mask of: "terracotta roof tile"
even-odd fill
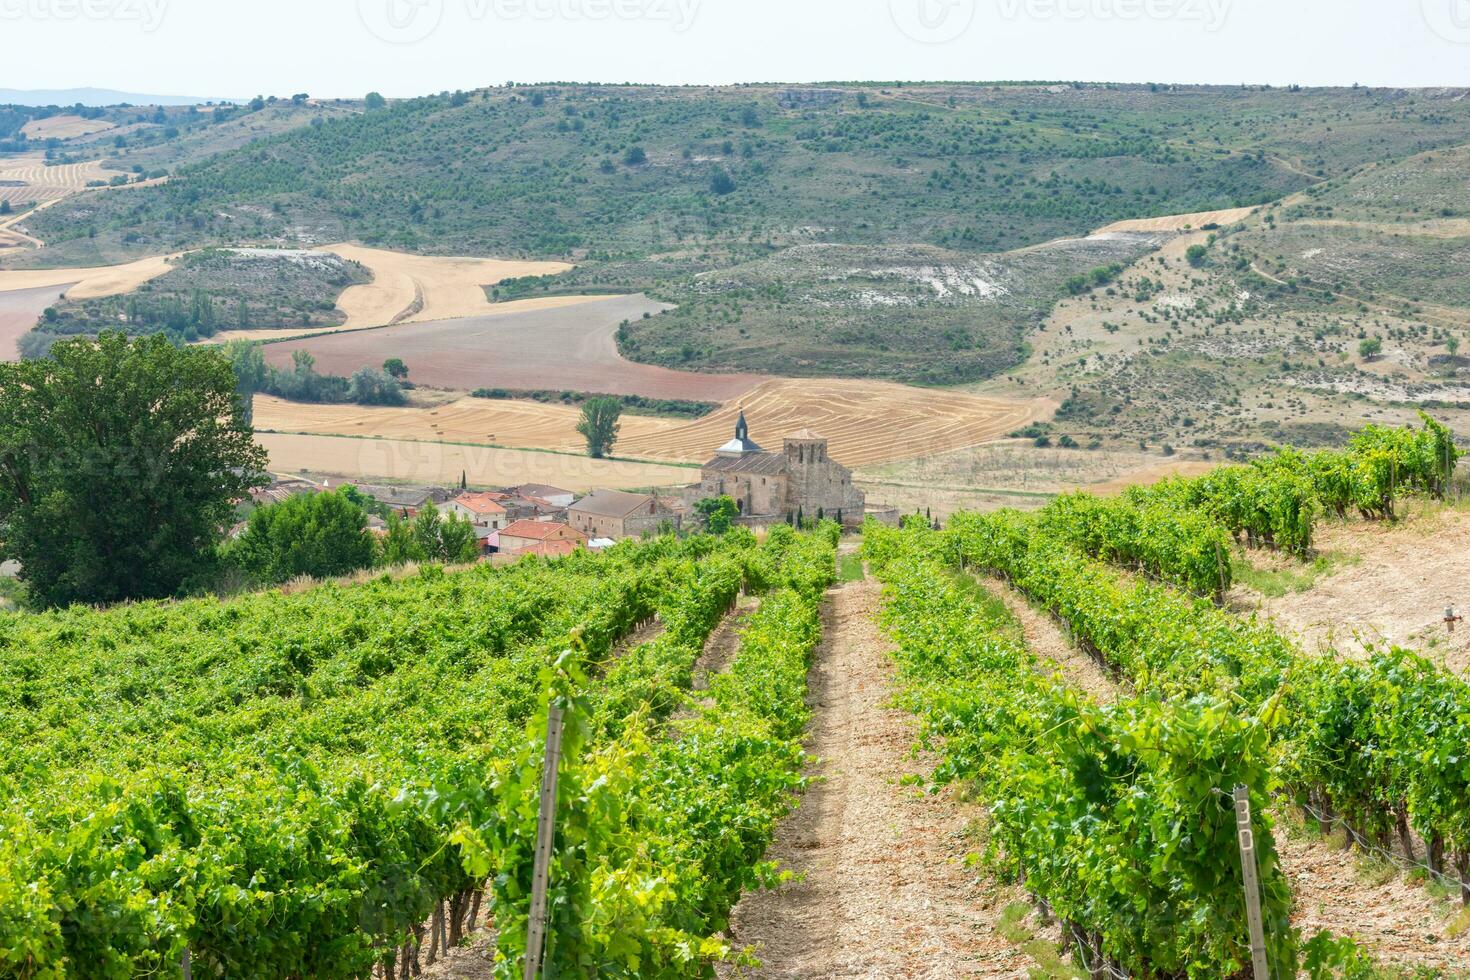
[[[577,537],[586,537],[579,532],[571,529],[569,525],[560,522],[538,521],[523,519],[513,523],[500,531],[502,537],[524,538],[544,541],[555,533],[571,531]]]
[[[506,514],[506,508],[499,503],[500,495],[489,493],[462,493],[450,502],[457,503],[477,514]]]

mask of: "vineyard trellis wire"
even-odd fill
[[[1363,851],[1371,853],[1389,862],[1404,871],[1413,873],[1422,872],[1435,882],[1447,888],[1464,891],[1470,884],[1457,876],[1450,876],[1424,862],[1410,860],[1401,853],[1383,847],[1364,835],[1339,815],[1326,813],[1307,801],[1293,800],[1290,804],[1318,822],[1319,826],[1343,830],[1352,844]]]

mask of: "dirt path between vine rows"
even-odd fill
[[[1084,691],[1100,704],[1109,704],[1116,700],[1123,688],[1097,661],[1078,647],[1054,617],[1031,606],[1025,595],[1007,583],[995,578],[981,578],[982,582],[991,592],[1002,600],[1020,625],[1026,646],[1040,658],[1054,664],[1068,684]]]
[[[1383,862],[1364,864],[1356,853],[1344,852],[1332,842],[1301,827],[1295,818],[1277,812],[1274,838],[1282,869],[1291,887],[1294,900],[1292,922],[1308,937],[1321,930],[1356,938],[1379,962],[1408,968],[1426,966],[1450,971],[1453,976],[1470,975],[1470,929],[1454,937],[1451,926],[1459,912],[1456,904],[1439,898]],[[996,579],[984,579],[988,587],[1005,602],[1021,625],[1027,646],[1040,657],[1056,663],[1068,682],[1085,690],[1101,703],[1110,702],[1126,691],[1126,685],[1115,680],[1075,644],[1054,617],[1031,606],[1022,592]]]
[[[1351,935],[1380,962],[1404,968],[1429,967],[1447,971],[1448,976],[1470,976],[1470,930],[1451,936],[1461,911],[1459,902],[1438,898],[1421,882],[1415,882],[1383,860],[1366,861],[1357,853],[1340,850],[1341,832],[1330,841],[1298,825],[1291,815],[1279,814],[1274,837],[1283,870],[1291,886],[1295,903],[1291,921],[1308,937],[1324,929],[1339,935]]]
[[[737,947],[751,947],[764,964],[753,971],[720,970],[722,976],[789,977],[1026,977],[1032,960],[994,931],[1001,911],[1018,893],[988,885],[963,859],[975,846],[966,833],[979,811],[946,795],[929,796],[901,779],[930,771],[933,757],[911,755],[915,734],[912,716],[889,705],[894,689],[892,661],[875,621],[881,591],[876,583],[866,580],[844,583],[830,591],[824,613],[823,639],[809,677],[809,702],[816,712],[809,728],[808,751],[819,758],[810,774],[817,778],[794,813],[783,822],[766,857],[804,876],[772,891],[748,893],[734,910],[729,937]]]
[[[1384,866],[1361,867],[1358,859],[1300,827],[1294,819],[1278,814],[1274,837],[1283,870],[1291,886],[1295,904],[1292,922],[1308,936],[1324,928],[1338,935],[1355,936],[1379,961],[1407,967],[1426,966],[1462,971],[1470,970],[1470,934],[1451,939],[1448,927],[1458,909]],[[1030,605],[1024,594],[1006,583],[993,578],[981,580],[1003,601],[1020,624],[1026,644],[1038,657],[1056,664],[1068,683],[1087,691],[1098,703],[1110,703],[1128,689],[1075,644],[1055,617]]]

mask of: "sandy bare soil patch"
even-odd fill
[[[334,334],[270,345],[265,354],[271,364],[290,365],[292,350],[305,349],[316,355],[318,370],[347,375],[364,366],[380,366],[388,357],[402,357],[416,383],[468,391],[487,386],[514,389],[564,389],[724,402],[748,390],[764,378],[754,375],[705,375],[628,362],[617,351],[615,335],[621,321],[659,312],[665,307],[639,294],[505,314],[401,324],[385,328]]]
[[[1470,218],[1439,218],[1420,221],[1399,223],[1358,221],[1341,219],[1303,219],[1290,222],[1289,228],[1312,227],[1325,227],[1353,229],[1391,235],[1409,235],[1436,238],[1456,238],[1470,236]]]
[[[1470,675],[1470,627],[1462,624],[1450,635],[1443,621],[1444,608],[1451,605],[1470,613],[1470,510],[1423,508],[1398,524],[1386,524],[1356,520],[1324,522],[1319,528],[1316,545],[1319,551],[1352,559],[1337,571],[1317,579],[1306,591],[1274,598],[1249,595],[1261,612],[1298,636],[1310,648],[1332,647],[1348,655],[1361,654],[1365,645],[1391,643],[1414,648],[1441,660],[1463,674]]]
[[[63,284],[58,286],[44,286],[0,292],[0,361],[13,361],[19,359],[19,354],[16,345],[20,337],[32,329],[45,309],[55,303],[67,286]]]
[[[1149,463],[1126,475],[1087,486],[1088,491],[1102,495],[1119,494],[1130,485],[1151,485],[1175,476],[1188,477],[1198,476],[1218,467],[1221,463],[1209,461],[1172,459],[1164,461]]]
[[[71,114],[65,114],[30,120],[22,128],[22,132],[28,139],[37,140],[55,139],[64,140],[112,129],[115,124],[109,121],[98,119],[87,119]]]
[[[1016,896],[1011,891],[989,888],[963,860],[973,845],[966,833],[977,812],[945,794],[933,796],[899,782],[902,776],[927,772],[935,760],[911,755],[915,734],[913,718],[888,704],[894,692],[891,659],[874,621],[880,590],[871,580],[841,584],[828,595],[823,640],[809,678],[809,701],[815,711],[806,746],[819,760],[810,773],[820,779],[806,791],[796,812],[782,823],[767,857],[805,876],[770,892],[747,893],[733,911],[730,937],[737,947],[752,946],[764,965],[750,975],[765,977],[1026,977],[1031,960],[994,932],[1002,907]]]
[[[1113,232],[1156,232],[1198,229],[1207,224],[1229,225],[1241,220],[1255,211],[1256,207],[1238,208],[1125,220],[1115,222],[1097,230],[1094,234]]]
[[[169,271],[171,256],[156,256],[121,265],[96,267],[25,270],[0,270],[0,294],[13,290],[26,290],[68,284],[75,284],[65,291],[67,298],[76,300],[89,299],[129,292],[146,282]]]
[[[395,323],[477,316],[496,312],[482,288],[509,278],[555,274],[567,271],[573,266],[559,262],[504,260],[483,258],[421,256],[343,243],[321,249],[365,265],[373,274],[373,282],[347,288],[337,304],[349,317],[341,329],[349,330]]]
[[[455,485],[463,472],[471,485],[494,487],[530,482],[545,483],[580,492],[596,488],[629,489],[682,486],[697,479],[697,470],[657,464],[600,460],[561,454],[442,443],[363,439],[333,436],[257,433],[257,440],[269,453],[271,471],[292,476],[303,472],[353,478],[369,478],[421,485]]]

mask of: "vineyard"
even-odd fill
[[[818,636],[817,603],[834,570],[835,527],[801,535],[778,528],[759,544],[749,533],[625,544],[606,553],[456,572],[429,567],[413,578],[246,597],[14,617],[0,625],[0,742],[8,748],[0,765],[0,975],[22,977],[177,975],[248,977],[409,976],[491,916],[500,933],[500,969],[519,977],[546,710],[554,701],[567,715],[546,962],[588,972],[697,974],[728,951],[715,937],[740,890],[772,874],[759,857],[800,781],[806,659]],[[761,596],[732,664],[695,697],[690,694],[695,661],[742,591]]]
[[[865,528],[861,557],[846,555],[837,589],[837,527],[628,541],[603,553],[319,586],[303,591],[0,618],[0,976],[26,978],[166,976],[412,978],[478,931],[489,930],[495,977],[516,978],[539,949],[545,977],[692,977],[761,966],[733,914],[743,895],[778,893],[805,870],[784,821],[819,770],[803,739],[827,695],[807,691],[824,639],[823,603],[871,571],[881,585],[892,698],[930,762],[917,778],[984,804],[983,863],[1024,890],[1074,963],[1096,977],[1249,977],[1255,960],[1280,977],[1374,977],[1380,964],[1346,927],[1304,929],[1275,834],[1292,808],[1323,828],[1341,825],[1361,851],[1392,852],[1470,898],[1470,683],[1406,649],[1375,650],[1362,660],[1306,651],[1273,627],[1225,608],[1233,553],[1271,548],[1293,562],[1309,553],[1322,520],[1388,520],[1407,496],[1444,496],[1461,454],[1447,430],[1426,416],[1417,428],[1366,428],[1340,450],[1275,455],[1104,499],[1073,493],[1033,513],[957,514],[942,531],[925,520]],[[1032,649],[996,590],[1015,590],[1057,621],[1108,677],[1115,696],[1101,698]],[[555,837],[542,837],[542,808],[555,815]],[[876,833],[842,819],[834,834]],[[894,812],[864,807],[868,820],[893,821]],[[772,902],[773,928],[793,928]],[[898,925],[875,942],[903,943]],[[1241,856],[1241,820],[1254,844]]]
[[[958,515],[943,532],[918,522],[901,531],[868,527],[864,552],[887,586],[885,625],[896,642],[905,703],[921,718],[925,741],[943,755],[936,781],[971,784],[990,809],[991,856],[1063,924],[1064,939],[1094,975],[1219,977],[1250,969],[1251,957],[1231,796],[1237,786],[1250,792],[1267,960],[1273,976],[1371,975],[1368,959],[1347,936],[1299,934],[1290,924],[1292,896],[1272,843],[1272,805],[1295,805],[1323,828],[1340,822],[1362,850],[1395,850],[1470,897],[1470,774],[1461,762],[1470,739],[1470,685],[1424,658],[1401,649],[1377,650],[1364,662],[1308,654],[1266,624],[1239,618],[1212,603],[1229,588],[1227,557],[1235,542],[1305,554],[1317,515],[1355,510],[1368,519],[1388,518],[1403,494],[1443,495],[1460,454],[1445,428],[1426,417],[1420,429],[1365,428],[1345,449],[1305,457],[1286,450],[1260,461],[1101,500],[1082,495],[1064,497],[1036,514]],[[1049,612],[1124,687],[1124,696],[1104,707],[1045,671],[1034,655],[1007,635],[990,593],[966,571],[994,574]]]

